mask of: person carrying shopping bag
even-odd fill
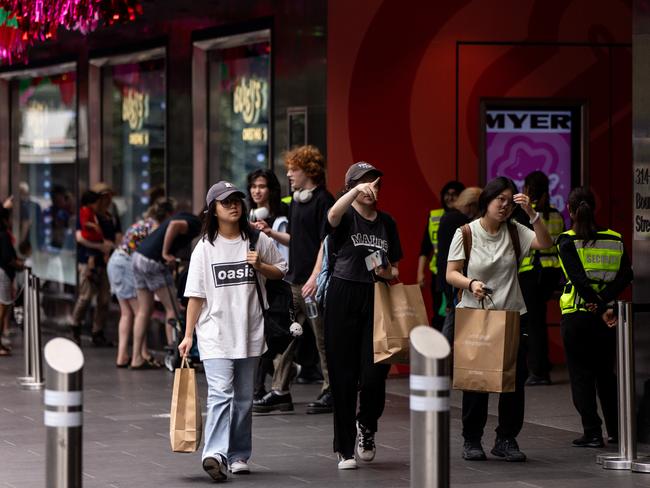
[[[481,308],[482,300],[488,308],[519,311],[523,317],[526,311],[517,276],[519,264],[515,256],[526,256],[531,249],[545,249],[554,244],[539,215],[531,207],[529,197],[517,192],[515,185],[509,178],[497,177],[486,185],[480,195],[478,204],[480,217],[469,224],[472,240],[469,263],[465,263],[462,228],[457,230],[450,246],[446,276],[448,284],[463,291],[457,308]],[[499,394],[499,421],[496,431],[497,437],[491,453],[508,461],[526,461],[526,455],[520,451],[516,438],[523,426],[524,410],[524,383],[527,377],[525,343],[525,320],[523,324],[517,357],[516,386],[514,392]],[[463,435],[464,439],[463,458],[470,461],[487,459],[481,441],[487,419],[489,393],[464,391],[462,407]],[[520,205],[529,217],[534,231],[509,220],[515,205]],[[519,240],[519,251],[514,250],[515,240]],[[489,293],[490,299],[485,300]]]
[[[616,358],[616,335],[613,328],[617,321],[613,308],[613,301],[632,281],[633,275],[629,259],[625,252],[621,234],[599,226],[595,222],[595,198],[589,189],[581,187],[571,191],[568,200],[569,213],[572,221],[572,228],[558,237],[557,246],[566,281],[560,301],[561,314],[561,331],[567,360],[573,403],[581,417],[584,434],[573,441],[573,446],[598,448],[604,446],[602,434],[602,422],[597,410],[596,395],[599,397],[610,443],[616,442],[618,435],[618,423],[615,366]]]
[[[385,400],[385,381],[390,368],[390,364],[375,364],[373,358],[374,284],[378,279],[391,280],[398,276],[397,262],[402,258],[402,251],[396,224],[388,214],[377,210],[377,198],[380,190],[383,173],[367,162],[358,162],[349,167],[345,177],[346,191],[328,212],[329,239],[336,250],[336,255],[326,297],[325,316],[325,347],[333,399],[334,427],[333,449],[338,455],[338,469],[356,469],[355,452],[360,460],[370,463],[376,455],[375,434],[378,428],[378,420],[383,412]],[[357,413],[357,395],[359,399],[359,409]]]
[[[258,285],[265,303],[265,279],[282,279],[288,267],[271,239],[261,232],[254,247],[253,231],[248,223],[244,194],[229,182],[221,181],[209,188],[206,199],[207,207],[201,237],[192,253],[184,296],[189,297],[185,335],[179,347],[180,356],[187,356],[193,343],[193,333],[196,327],[198,345],[208,384],[207,415],[204,433],[205,442],[202,457],[203,469],[216,481],[225,481],[227,467],[234,474],[249,473],[248,461],[252,450],[252,411],[255,370],[260,357],[265,350],[263,310],[257,290]]]

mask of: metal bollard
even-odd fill
[[[84,358],[82,351],[74,342],[64,338],[55,338],[48,342],[44,350],[46,365],[46,388],[44,396],[44,423],[47,429],[46,448],[46,488],[77,488],[82,486],[82,377]]]
[[[439,332],[428,326],[421,325],[414,328],[410,335],[410,388],[411,432],[411,451],[410,468],[411,486],[415,488],[448,488],[450,481],[449,441],[450,435],[450,416],[449,412],[450,368],[449,358],[451,349],[447,339]]]
[[[40,285],[40,279],[32,274],[30,274],[29,305],[29,313],[30,321],[25,325],[29,327],[29,343],[26,349],[29,354],[31,377],[20,384],[23,389],[40,390],[44,386],[41,350],[40,309],[39,291]]]
[[[25,268],[24,273],[23,304],[24,315],[23,316],[23,339],[24,361],[24,376],[17,378],[17,382],[22,385],[24,383],[33,381],[32,365],[31,358],[31,333],[30,322],[31,318],[30,303],[30,296],[31,268]]]
[[[630,469],[630,462],[627,453],[628,439],[629,433],[626,427],[627,400],[628,396],[626,389],[627,384],[624,379],[626,374],[625,349],[626,340],[624,324],[627,322],[626,309],[626,303],[622,301],[617,301],[618,313],[617,338],[617,383],[618,399],[619,451],[615,454],[599,454],[596,458],[596,462],[604,466],[604,462],[608,460],[609,469]]]

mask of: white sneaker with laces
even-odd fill
[[[246,461],[241,460],[237,460],[230,464],[230,470],[232,474],[248,474],[250,473],[250,469]]]
[[[345,458],[340,454],[338,454],[338,469],[341,470],[350,470],[357,469],[358,467],[356,461],[354,457],[350,458]]]
[[[374,460],[376,452],[375,438],[374,440],[375,433],[366,428],[357,421],[357,437],[356,454],[359,459],[365,462],[370,462]]]

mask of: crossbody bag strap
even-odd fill
[[[518,269],[519,265],[521,254],[520,242],[519,235],[516,224],[508,221],[507,226],[508,230],[514,250],[516,258],[516,265]]]
[[[471,229],[468,223],[461,226],[461,232],[463,243],[463,247],[465,255],[464,270],[464,275],[467,277],[469,260],[471,252],[472,242],[472,236]],[[459,303],[462,299],[462,295],[463,291],[460,287],[458,290],[458,299]]]
[[[264,302],[259,281],[258,276],[257,270],[253,269],[256,289],[256,291],[261,308],[262,312],[264,313],[266,309],[264,305]],[[249,251],[256,251],[256,245],[259,238],[259,233],[255,236],[251,236],[249,242]]]

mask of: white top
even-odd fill
[[[249,244],[249,240],[235,239],[227,239],[219,234],[212,245],[206,239],[200,239],[192,252],[185,291],[185,297],[205,298],[205,302],[196,325],[199,352],[202,360],[219,358],[226,359],[237,359],[260,356],[265,350],[263,317],[255,284],[255,271],[246,261]],[[270,239],[265,234],[260,233],[257,244],[257,249],[264,263],[274,265],[285,274],[288,266]],[[264,301],[267,307],[265,284],[266,280],[261,273],[257,273]]]
[[[496,235],[491,235],[480,225],[480,218],[469,223],[472,234],[472,244],[467,273],[467,278],[480,280],[493,290],[492,301],[487,297],[484,301],[485,308],[493,308],[501,310],[518,310],[522,314],[526,313],[526,308],[518,280],[518,270],[520,263],[515,263],[515,253],[506,224],[502,224]],[[519,234],[520,248],[520,259],[528,256],[535,232],[514,221]],[[462,229],[458,228],[455,233],[450,246],[448,261],[457,261],[466,259],[463,244]],[[456,307],[463,308],[481,308],[481,304],[468,289],[464,289],[460,303]]]

